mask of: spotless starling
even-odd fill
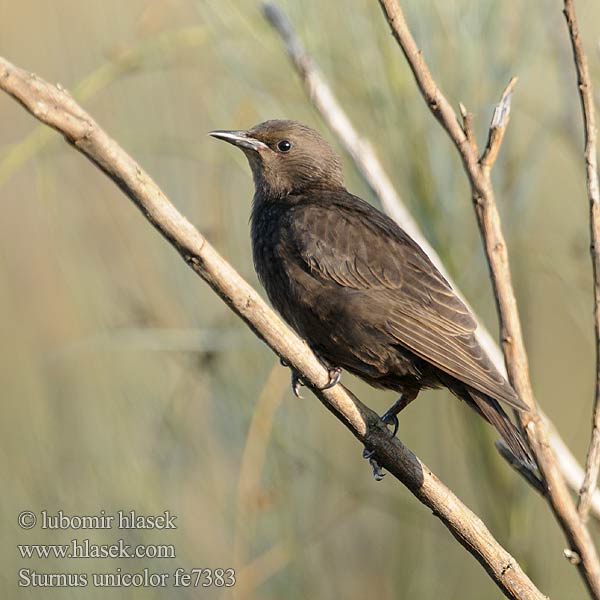
[[[343,368],[376,387],[390,389],[400,393],[399,399],[381,418],[397,432],[397,414],[418,396],[420,389],[446,387],[495,427],[514,455],[526,465],[532,462],[522,435],[503,410],[501,403],[523,411],[527,408],[484,352],[475,338],[476,321],[426,254],[394,221],[345,189],[340,158],[317,131],[292,120],[269,120],[245,131],[214,131],[209,134],[241,148],[250,163],[255,186],[251,217],[252,250],[255,268],[273,306],[331,370],[329,386],[336,384]]]

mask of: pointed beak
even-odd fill
[[[243,149],[247,149],[257,151],[268,148],[267,145],[257,139],[250,136],[247,131],[239,130],[213,130],[207,134],[213,137],[222,140],[239,147]]]

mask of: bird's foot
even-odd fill
[[[392,437],[395,437],[398,431],[399,427],[399,420],[396,413],[388,409],[381,417],[382,421],[387,425],[392,425]]]
[[[303,397],[300,392],[300,387],[305,385],[300,378],[298,372],[291,368],[291,387],[294,395],[298,398],[303,399]],[[280,364],[285,367],[290,367],[289,363],[285,359],[280,357]]]
[[[336,385],[340,382],[341,378],[342,369],[339,367],[334,367],[328,369],[329,380],[325,386],[321,389],[322,391],[330,389]]]
[[[365,447],[362,455],[364,459],[368,460],[373,472],[373,476],[376,481],[381,481],[385,475],[385,474],[382,468],[375,459],[373,450],[369,450]],[[391,408],[381,416],[382,421],[387,425],[391,425],[392,429],[391,433],[394,438],[399,430],[399,420],[396,413]]]
[[[298,398],[302,399],[303,397],[300,392],[300,387],[305,385],[300,378],[298,372],[292,369],[291,376],[291,385],[294,395]]]
[[[328,368],[328,376],[329,378],[327,384],[321,389],[322,391],[330,389],[340,382],[342,369],[339,367]],[[305,385],[300,376],[294,369],[292,369],[291,380],[292,391],[297,398],[303,398],[300,392],[300,387]],[[280,357],[280,364],[285,367],[290,367],[289,363],[284,359]]]
[[[363,458],[368,460],[371,467],[373,476],[376,481],[380,481],[385,477],[385,473],[377,461],[373,458],[374,452],[373,450],[369,450],[365,447],[362,454]]]

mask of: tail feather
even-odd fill
[[[514,455],[525,465],[535,468],[535,463],[527,444],[521,432],[504,411],[498,401],[471,388],[468,388],[468,392],[469,398],[464,398],[483,418],[496,428],[504,441]]]

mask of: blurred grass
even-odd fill
[[[11,100],[0,95],[0,196],[3,208],[0,235],[3,418],[1,422],[5,539],[1,554],[4,597],[95,598],[109,594],[95,590],[16,590],[16,570],[26,565],[44,572],[212,567],[236,567],[240,581],[237,590],[207,590],[203,598],[401,597],[474,599],[500,597],[480,568],[409,493],[389,478],[376,486],[355,442],[312,397],[298,402],[287,389],[288,373],[155,234],[109,182],[51,132],[40,127]],[[259,2],[248,0],[132,0],[126,3],[0,1],[0,55],[70,89],[105,129],[141,162],[173,200],[250,281],[257,284],[249,252],[248,217],[252,183],[243,156],[206,138],[208,129],[245,127],[268,118],[291,117],[324,129],[288,65],[278,40],[261,19]],[[510,74],[519,74],[511,124],[495,175],[530,354],[536,394],[578,456],[583,458],[588,438],[593,373],[592,304],[578,100],[559,3],[522,4],[516,12],[512,2],[450,0],[425,3],[403,1],[413,30],[444,90],[455,105],[461,100],[475,113],[477,133],[482,141],[493,105]],[[374,1],[352,0],[343,12],[337,3],[285,1],[281,2],[360,130],[371,138],[400,191],[480,314],[495,328],[493,301],[462,169],[443,131],[429,116]],[[555,597],[584,597],[576,572],[562,557],[563,540],[545,506],[495,455],[492,433],[457,402],[436,391],[408,408],[399,434],[482,518],[523,564],[541,589]],[[16,543],[66,543],[79,534],[17,530],[16,514],[27,508],[80,514],[134,509],[148,514],[169,509],[179,516],[176,532],[128,532],[127,543],[175,543],[176,560],[60,562],[19,560]],[[579,5],[593,75],[598,82],[598,5]],[[382,410],[393,398],[348,378],[344,381],[375,409]],[[120,590],[114,597],[197,597],[196,590]],[[348,187],[365,198],[370,195],[345,158]],[[99,544],[116,541],[119,531],[90,533]]]
[[[153,68],[152,60],[158,58],[163,68],[164,58],[172,55],[179,47],[186,46],[193,48],[201,45],[206,39],[206,28],[191,27],[160,34],[131,48],[117,49],[111,57],[73,86],[71,93],[78,102],[83,104],[119,78],[143,68]],[[35,130],[20,142],[11,145],[0,163],[0,186],[4,185],[9,178],[21,167],[42,151],[47,143],[55,137],[47,126],[38,125]]]

